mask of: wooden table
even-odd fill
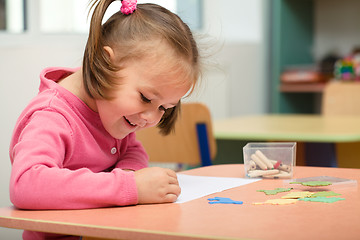
[[[159,204],[85,210],[49,211],[27,211],[19,210],[9,207],[0,209],[0,226],[14,228],[34,230],[112,239],[238,239],[300,239],[327,239],[360,239],[360,190],[358,185],[347,188],[341,188],[334,190],[347,200],[330,203],[306,202],[300,201],[295,204],[285,205],[253,205],[252,202],[262,202],[268,199],[278,198],[282,195],[268,196],[261,192],[255,191],[261,189],[272,189],[285,186],[283,180],[262,180],[253,183],[210,195],[210,197],[227,197],[245,202],[241,205],[225,204],[208,204],[207,197],[202,198],[181,204]],[[360,180],[360,169],[350,169],[307,167],[296,167],[294,173],[296,178],[315,176],[329,176]],[[244,177],[243,165],[239,164],[232,165],[217,165],[190,170],[183,173],[195,175],[226,177]]]
[[[221,120],[214,121],[213,126],[215,137],[219,139],[252,140],[260,140],[269,139],[283,141],[321,142],[353,142],[360,141],[360,117],[348,116],[328,116],[316,115],[286,114],[271,114],[267,115],[260,115],[237,117]]]
[[[322,166],[336,166],[341,161],[340,166],[360,166],[356,159],[349,160],[349,155],[356,155],[352,148],[352,144],[356,142],[360,142],[360,117],[354,116],[331,116],[291,114],[269,114],[267,115],[258,115],[237,117],[221,120],[214,121],[213,126],[215,136],[218,140],[261,141],[292,141],[300,143],[298,149],[300,153],[297,156],[297,162],[303,165]],[[348,148],[351,153],[347,153],[346,156],[337,156],[334,143],[347,143],[350,147]]]

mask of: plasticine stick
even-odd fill
[[[279,172],[281,171],[275,169],[273,170],[257,170],[249,171],[247,175],[250,177],[263,177],[268,175],[271,176],[277,174],[281,173]]]
[[[276,169],[280,168],[278,167],[281,166],[282,162],[281,161],[278,161],[274,164],[274,168]]]
[[[252,153],[251,158],[262,170],[267,170],[267,167],[264,162],[261,161],[257,155],[253,154]]]
[[[285,178],[290,178],[291,176],[291,174],[287,172],[283,171],[281,171],[277,174],[271,175],[263,175],[263,178],[280,179]]]
[[[289,173],[290,171],[291,173],[291,167],[288,165],[282,164],[282,165],[278,167],[278,169]]]
[[[260,160],[264,162],[268,169],[274,169],[274,167],[271,161],[259,150],[258,149],[255,153],[260,159]]]
[[[250,160],[248,164],[249,165],[248,169],[249,168],[248,170],[255,170],[256,168],[256,163],[252,160]]]
[[[287,165],[280,163],[280,165],[275,169],[283,170],[281,171],[291,172],[291,167],[288,165]],[[282,161],[270,160],[274,165],[275,167],[276,163],[280,162]]]

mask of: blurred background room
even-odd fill
[[[197,38],[204,56],[210,56],[206,60],[201,89],[185,101],[201,102],[209,106],[214,121],[231,117],[272,113],[298,113],[317,114],[321,112],[321,100],[323,88],[334,79],[338,81],[358,81],[357,68],[360,43],[360,1],[353,0],[187,0],[155,0],[151,1],[137,1],[158,3],[179,14],[189,25]],[[0,101],[1,107],[0,130],[0,160],[1,191],[0,206],[11,206],[8,189],[11,167],[8,151],[11,136],[17,117],[30,100],[37,94],[39,85],[39,74],[43,68],[54,66],[75,68],[81,65],[83,50],[86,43],[88,27],[87,14],[87,0],[0,0]],[[237,161],[237,156],[227,156],[227,151],[242,155],[242,149],[233,141],[218,141],[218,155],[214,163],[233,163]],[[1,239],[13,240],[21,238],[22,231],[0,228]],[[120,8],[120,3],[114,3],[107,16]]]

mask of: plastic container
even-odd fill
[[[302,178],[286,180],[284,182],[284,186],[295,189],[306,191],[329,191],[334,190],[340,188],[357,188],[357,182],[356,180],[341,178],[330,176],[317,176],[313,177]],[[319,182],[317,181],[322,182],[329,183],[329,185],[324,186],[318,185],[320,186],[309,186],[301,184],[299,183],[315,182]]]
[[[246,177],[250,178],[283,179],[290,179],[293,177],[294,167],[296,164],[296,142],[258,142],[254,143],[249,143],[243,148],[244,164]]]

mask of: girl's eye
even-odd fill
[[[141,93],[140,92],[141,100],[146,103],[151,103],[151,100],[146,97]],[[161,106],[160,105],[158,109],[161,111],[165,112],[167,109],[165,107]]]
[[[140,92],[141,100],[146,103],[151,103],[151,100],[147,98],[141,93]]]
[[[159,109],[160,111],[164,111],[165,113],[166,109],[166,108],[162,106],[160,106]]]

